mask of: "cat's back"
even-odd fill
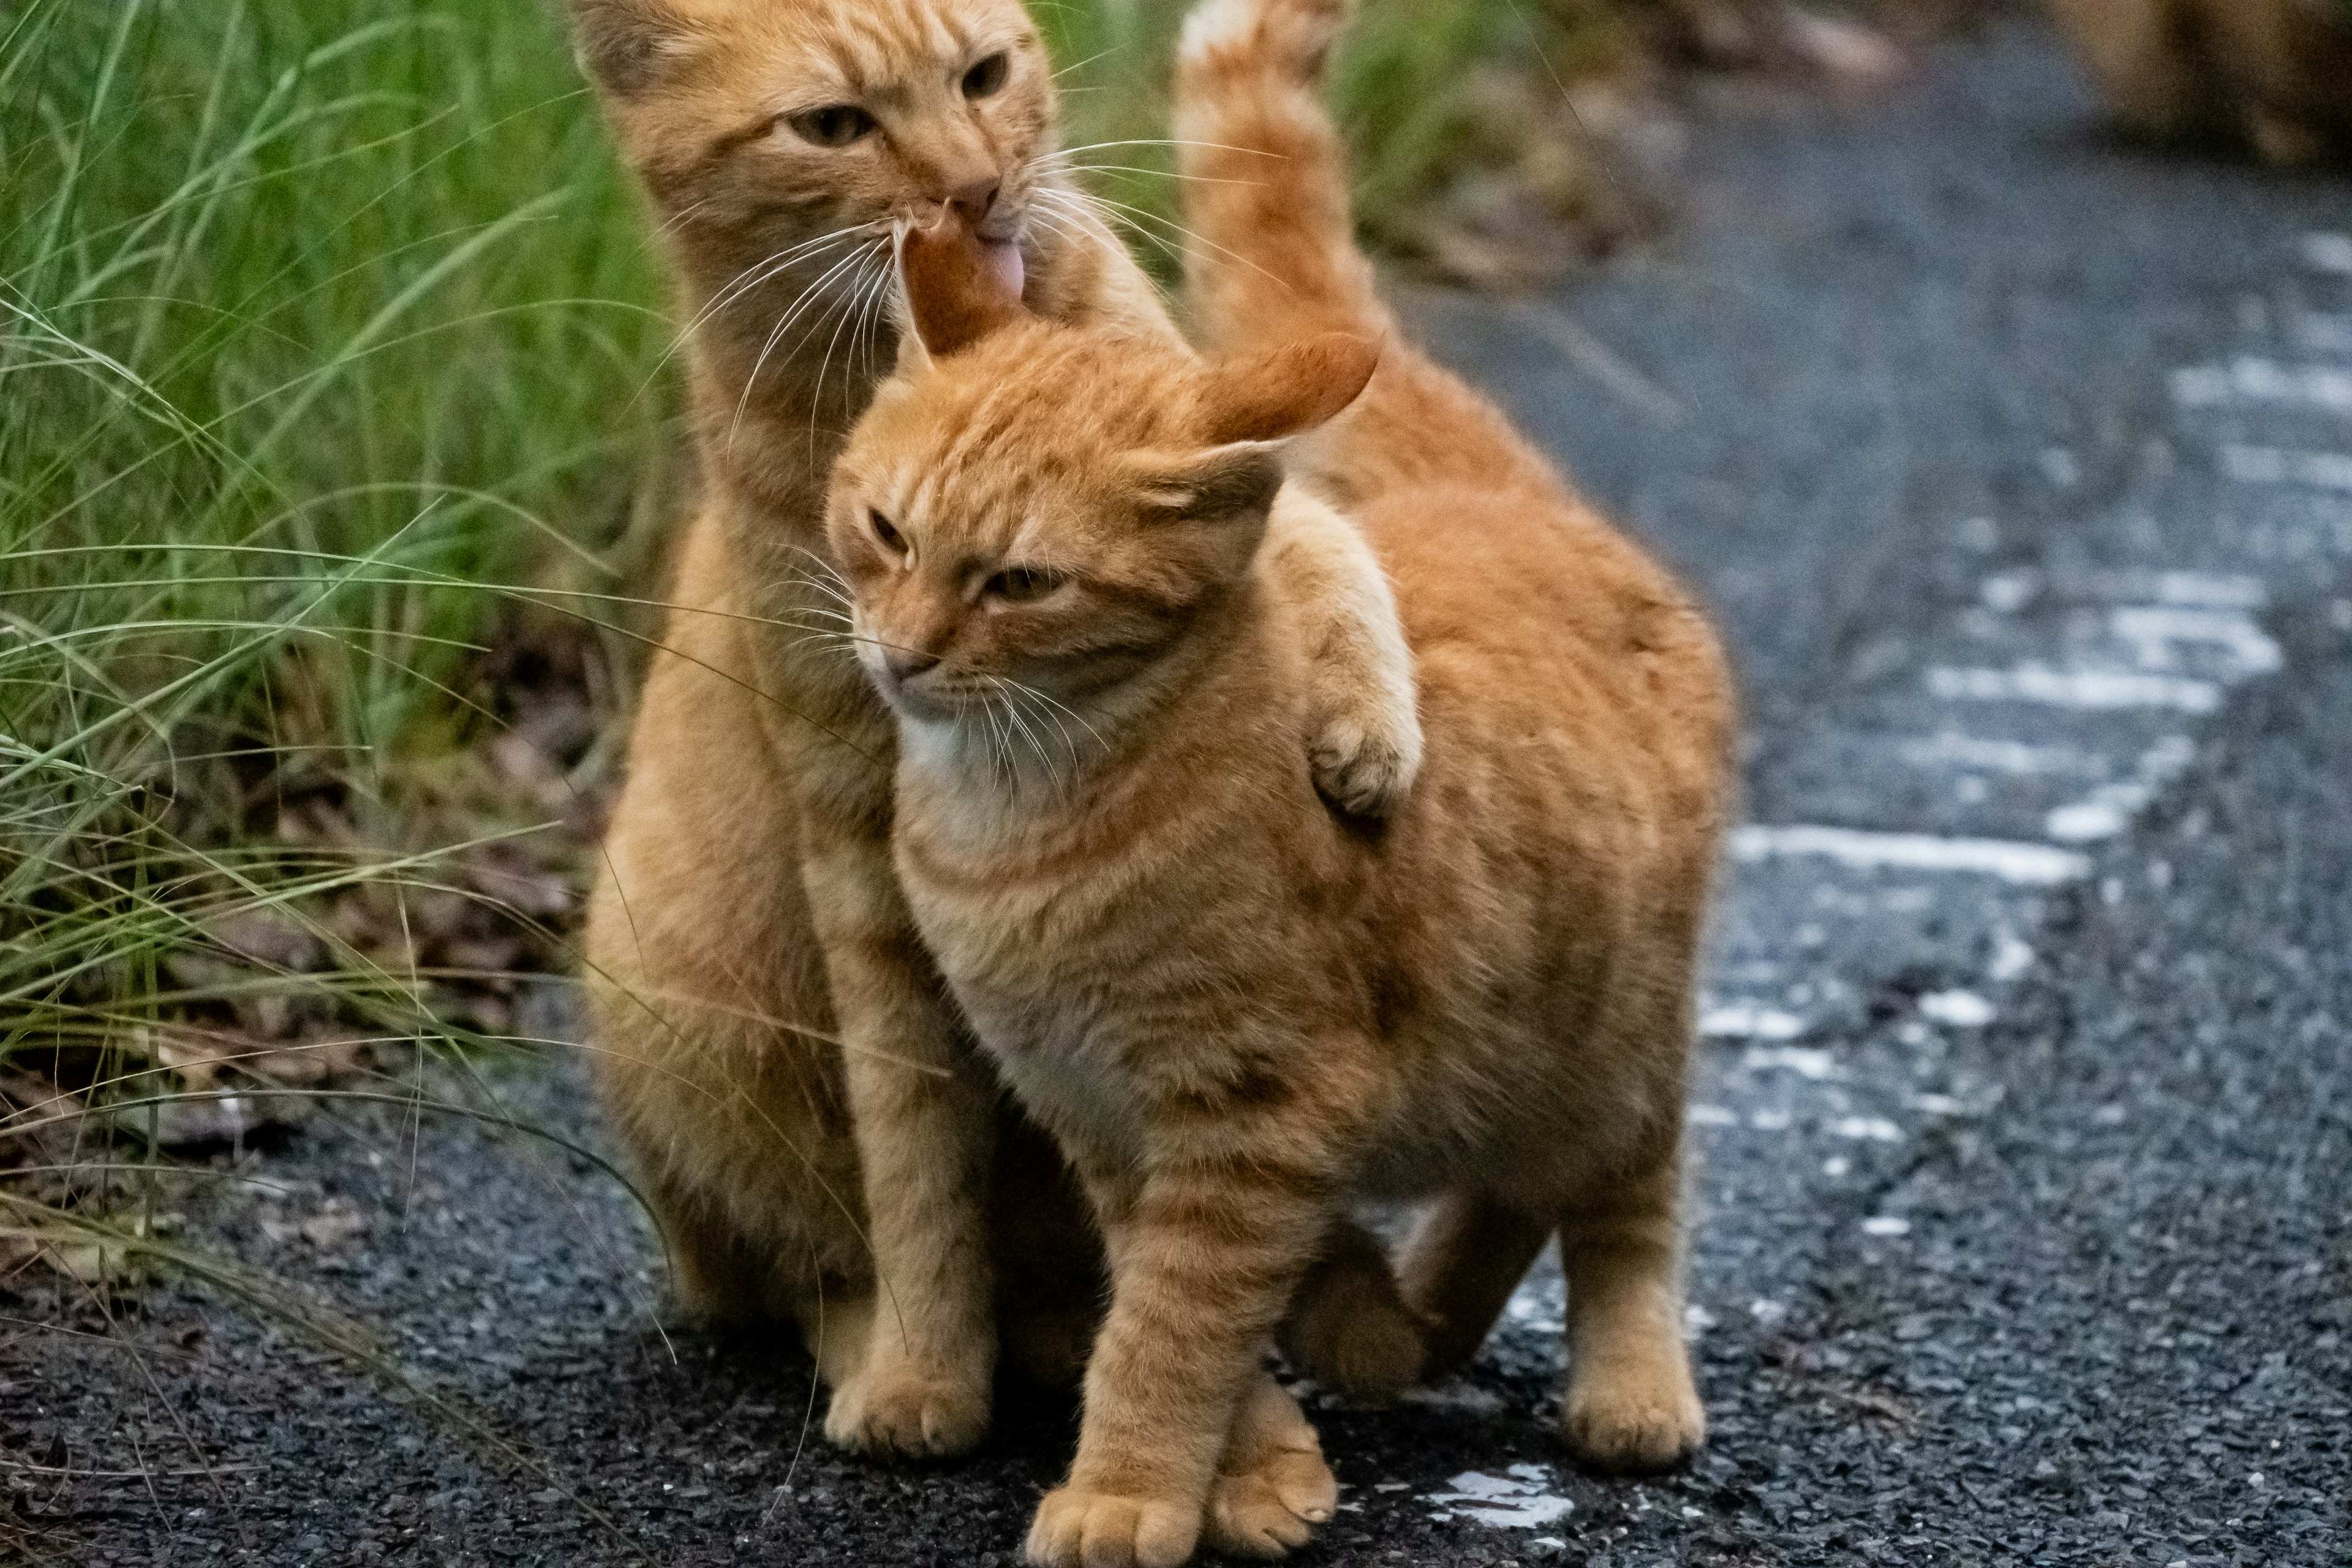
[[[1670,573],[1591,509],[1549,484],[1487,488],[1456,482],[1394,491],[1365,508],[1360,520],[1397,588],[1402,619],[1415,656],[1433,769],[1446,776],[1449,750],[1464,760],[1497,749],[1529,762],[1554,757],[1583,771],[1579,793],[1663,790],[1717,799],[1726,788],[1734,707],[1728,664],[1708,619]]]

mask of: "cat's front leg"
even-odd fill
[[[832,990],[864,1189],[877,1285],[871,1328],[864,1362],[835,1388],[824,1427],[834,1442],[863,1451],[922,1456],[957,1455],[976,1444],[988,1427],[996,1349],[984,1203],[993,1142],[992,1089],[913,925],[886,843],[812,827],[802,867]]]
[[[1212,1493],[1245,1399],[1256,1390],[1265,1347],[1325,1226],[1328,1173],[1319,1163],[1272,1141],[1236,1137],[1226,1128],[1214,1152],[1171,1159],[1139,1175],[1081,1169],[1112,1258],[1113,1301],[1087,1372],[1080,1443],[1067,1481],[1043,1499],[1027,1540],[1027,1560],[1040,1568],[1172,1568],[1193,1553],[1207,1520]],[[1279,1556],[1289,1530],[1215,1531],[1217,1544]],[[1301,1527],[1328,1507],[1293,1487]]]
[[[1337,510],[1292,481],[1280,491],[1271,511],[1265,547],[1266,582],[1287,606],[1307,654],[1306,741],[1318,788],[1344,810],[1360,816],[1383,816],[1404,798],[1418,771],[1423,749],[1412,654],[1399,622],[1397,605],[1384,570],[1358,528]]]

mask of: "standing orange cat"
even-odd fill
[[[1089,1248],[1048,1159],[1013,1163],[1029,1177],[991,1210],[999,1094],[919,940],[890,866],[892,725],[854,666],[833,655],[842,598],[823,550],[822,496],[834,453],[896,349],[883,304],[895,232],[951,205],[979,229],[998,281],[1056,321],[1115,322],[1163,343],[1175,336],[1150,284],[1074,193],[1054,145],[1051,73],[1035,29],[1014,0],[571,0],[582,50],[625,153],[660,215],[691,322],[687,348],[702,493],[678,556],[669,622],[651,665],[584,942],[604,1101],[659,1212],[687,1304],[714,1318],[795,1320],[835,1391],[826,1432],[858,1448],[935,1455],[969,1447],[985,1427],[997,1348],[992,1297],[1000,1283],[1020,1288],[1018,1326],[1082,1345],[1096,1310]],[[1339,800],[1374,811],[1410,777],[1416,748],[1411,673],[1384,579],[1352,527],[1318,514],[1294,543],[1327,564],[1320,658],[1300,672],[1307,699],[1292,745]],[[1001,1280],[991,1221],[1040,1219],[1050,1244],[1020,1280]],[[1066,1312],[1045,1321],[1034,1295],[1058,1285]]]
[[[896,858],[920,929],[984,1046],[1078,1171],[1109,1247],[1114,1300],[1087,1372],[1083,1431],[1068,1480],[1042,1502],[1028,1542],[1032,1562],[1063,1567],[1177,1563],[1192,1552],[1226,1433],[1263,1380],[1262,1348],[1352,1198],[1384,1194],[1429,1205],[1403,1267],[1406,1296],[1433,1327],[1440,1359],[1472,1350],[1546,1238],[1557,1234],[1569,1285],[1564,1435],[1587,1458],[1625,1468],[1671,1463],[1705,1433],[1682,1335],[1678,1162],[1697,942],[1727,801],[1732,707],[1724,659],[1705,619],[1668,576],[1581,503],[1488,405],[1400,342],[1351,244],[1339,157],[1314,90],[1341,7],[1331,0],[1213,0],[1188,26],[1178,95],[1194,229],[1238,263],[1192,279],[1206,327],[1231,358],[1206,364],[1163,341],[1042,321],[993,280],[955,225],[910,239],[904,273],[919,345],[853,434],[836,468],[827,527],[854,595],[857,655],[899,724]],[[1352,827],[1324,805],[1294,744],[1316,573],[1281,538],[1321,500],[1282,478],[1288,468],[1346,497],[1393,580],[1416,665],[1427,755],[1414,789],[1377,832]]]

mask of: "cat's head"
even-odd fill
[[[1101,697],[1161,662],[1248,574],[1282,478],[1281,444],[1346,408],[1371,375],[1379,349],[1365,340],[1333,333],[1244,359],[1207,363],[1171,342],[1046,322],[1029,314],[961,224],[908,237],[900,268],[910,323],[900,374],[880,389],[835,465],[827,510],[829,544],[852,595],[859,658],[887,701],[907,717],[938,721],[1023,704],[1021,690],[1065,711],[1098,711]]]
[[[1055,132],[1051,73],[1039,36],[1018,0],[570,0],[582,61],[603,91],[625,153],[647,185],[689,262],[726,277],[824,236],[930,217],[950,203],[992,242],[1017,239]],[[1017,268],[1018,252],[1002,244],[997,264]],[[845,252],[838,247],[807,260],[831,262]]]

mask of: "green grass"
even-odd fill
[[[437,809],[465,792],[462,756],[499,718],[482,649],[537,603],[575,606],[622,589],[670,447],[659,268],[550,13],[501,0],[32,0],[0,16],[0,1067],[152,1100],[151,1068],[179,1025],[320,1031],[429,1032],[420,977],[334,917],[368,898],[401,924],[418,900],[483,897],[448,871],[467,840],[527,828],[538,811]],[[287,932],[314,956],[292,963],[223,933]]]

